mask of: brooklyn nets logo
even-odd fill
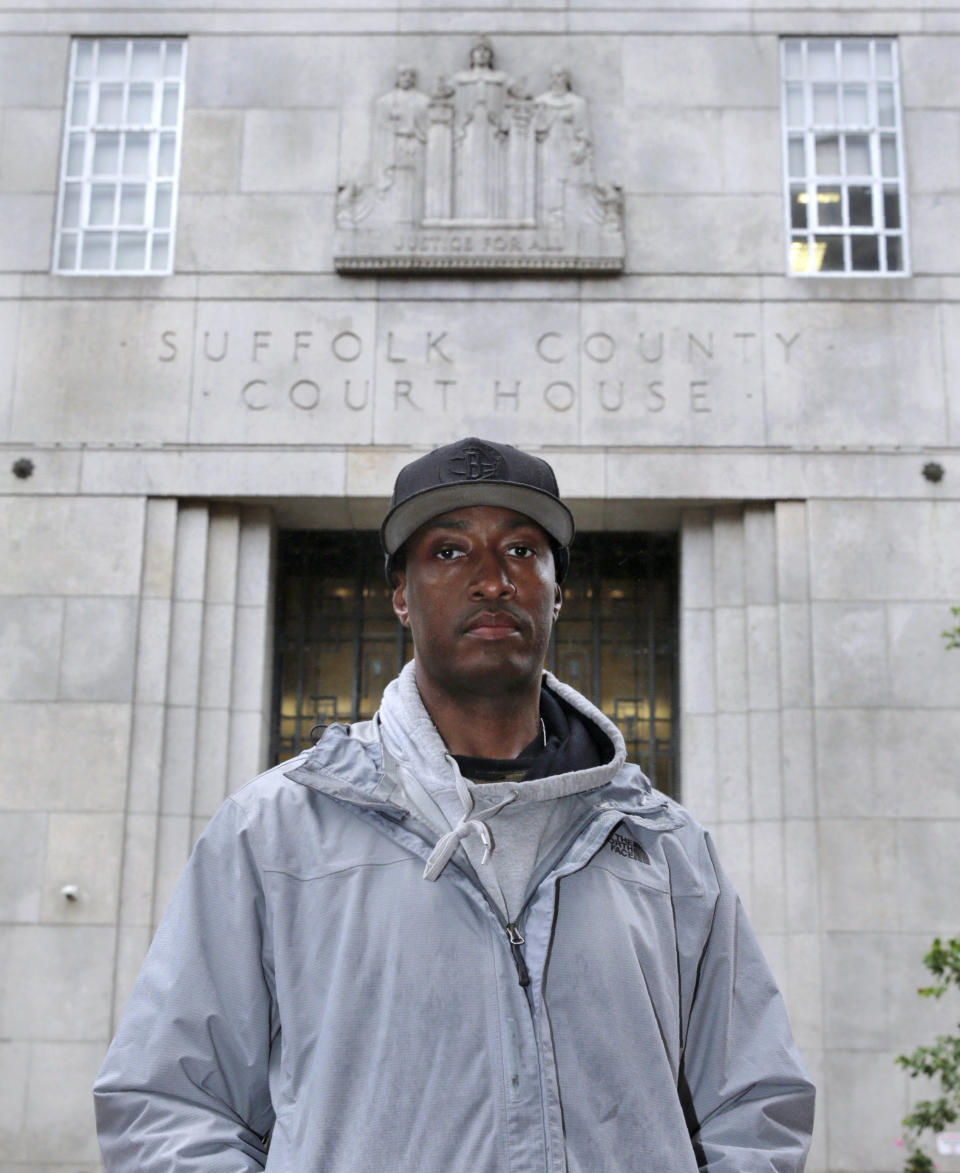
[[[486,480],[500,477],[504,467],[504,460],[496,450],[486,445],[477,444],[469,446],[446,464],[446,480]]]

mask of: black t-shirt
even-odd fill
[[[515,759],[501,759],[454,755],[463,776],[476,783],[530,780],[592,767],[609,760],[613,753],[612,743],[598,728],[587,722],[572,707],[545,689],[541,689],[540,704],[541,730]]]

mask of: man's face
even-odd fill
[[[398,571],[392,606],[401,622],[413,632],[418,679],[453,697],[521,693],[539,679],[553,623],[559,611],[561,598],[548,536],[534,521],[511,510],[492,506],[475,506],[450,511],[426,523],[407,541],[405,570]]]

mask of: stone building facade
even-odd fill
[[[55,9],[13,2],[0,16],[0,511],[4,550],[0,586],[0,1170],[89,1173],[99,1166],[88,1089],[165,902],[203,821],[271,756],[279,534],[373,529],[410,454],[467,433],[518,443],[551,459],[584,533],[675,533],[679,549],[676,789],[713,831],[785,992],[798,1040],[821,1092],[811,1171],[894,1171],[909,1085],[892,1060],[943,1025],[943,1011],[917,1002],[921,954],[932,935],[958,931],[960,660],[939,637],[960,594],[960,13],[956,2],[605,4],[600,0],[507,4],[248,5],[227,0],[174,9],[84,1]],[[492,60],[473,51],[485,29]]]

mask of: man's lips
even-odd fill
[[[479,638],[494,639],[501,639],[521,630],[521,625],[515,617],[506,611],[499,611],[493,612],[485,611],[474,616],[465,623],[463,630],[467,633]]]

